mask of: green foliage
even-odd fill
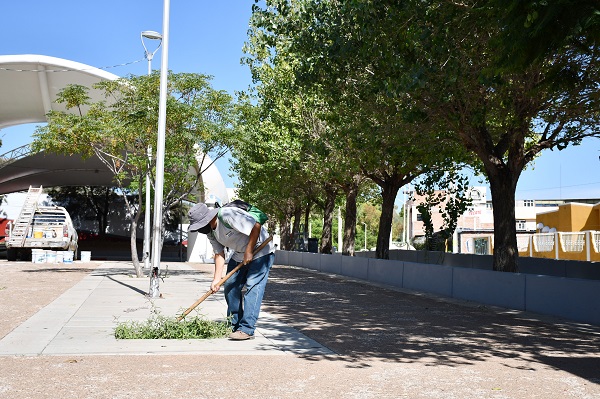
[[[340,173],[332,164],[339,160],[344,169],[355,171],[354,166],[380,186],[383,206],[379,232],[381,236],[388,236],[394,198],[397,188],[448,160],[467,162],[485,173],[490,183],[496,220],[506,221],[495,226],[494,269],[516,271],[516,231],[514,225],[514,194],[521,171],[545,149],[577,145],[584,137],[599,137],[600,101],[598,86],[600,81],[598,3],[591,0],[524,1],[474,0],[451,2],[438,0],[391,2],[320,0],[268,0],[253,6],[246,60],[260,89],[267,80],[264,71],[285,70],[292,85],[268,85],[271,101],[260,105],[270,109],[276,104],[280,110],[272,122],[290,121],[297,99],[316,93],[320,102],[302,102],[304,112],[319,104],[322,112],[314,113],[327,129],[312,129],[309,135],[296,134],[298,147],[310,154],[308,158],[323,184],[334,184]],[[306,127],[299,123],[294,129],[301,130]],[[342,151],[329,151],[338,146]]]
[[[379,228],[379,221],[381,217],[381,204],[376,202],[363,202],[358,205],[357,215],[356,248],[362,250],[364,247],[365,227],[367,234],[367,250],[369,250],[376,246]]]
[[[500,23],[505,27],[502,33],[494,42],[497,57],[501,66],[508,69],[516,70],[525,68],[532,63],[539,62],[559,49],[563,49],[570,46],[592,50],[600,38],[600,6],[596,0],[555,0],[551,1],[543,0],[489,0],[487,6],[490,12],[499,15]]]
[[[77,85],[69,85],[59,92],[57,101],[67,106],[68,112],[52,111],[47,115],[48,124],[38,128],[34,134],[33,151],[42,151],[67,155],[78,154],[85,158],[94,156],[101,160],[112,173],[125,205],[125,218],[129,218],[131,224],[132,244],[132,258],[137,274],[141,275],[135,244],[135,238],[137,222],[141,214],[146,175],[150,175],[153,183],[156,172],[156,159],[148,159],[148,147],[156,147],[159,109],[160,75],[156,72],[151,75],[132,76],[114,81],[103,81],[93,86],[104,93],[106,100],[93,103],[89,101],[88,88]],[[211,157],[213,161],[227,153],[232,140],[233,105],[231,96],[223,91],[214,90],[211,86],[209,76],[191,73],[169,73],[167,88],[167,108],[164,163],[163,221],[180,220],[182,211],[177,206],[182,200],[194,200],[189,193],[198,188],[201,175],[210,163],[198,162],[197,158]]]
[[[249,41],[245,49],[248,55],[246,59],[255,79],[265,85],[265,70],[274,70],[286,66],[291,84],[276,92],[279,96],[287,93],[303,100],[300,116],[313,115],[309,124],[298,123],[298,128],[308,133],[304,136],[299,136],[311,167],[311,175],[322,181],[323,186],[344,185],[358,174],[368,177],[380,187],[382,211],[379,229],[378,256],[385,257],[393,218],[393,206],[397,190],[441,159],[455,156],[456,148],[436,126],[417,125],[415,121],[422,121],[425,114],[414,106],[409,96],[396,94],[397,83],[390,76],[403,76],[397,65],[402,59],[398,54],[394,40],[407,40],[397,23],[402,15],[403,10],[386,6],[381,10],[371,12],[375,5],[354,2],[348,3],[332,1],[266,1],[266,8],[254,7]],[[373,29],[384,29],[389,35],[364,38],[371,34]],[[428,143],[434,140],[441,144],[436,151],[431,151]],[[305,101],[313,95],[318,101]]]
[[[472,200],[468,195],[468,178],[464,176],[459,175],[455,169],[445,170],[439,170],[431,171],[423,176],[415,185],[415,192],[417,195],[424,196],[424,201],[419,203],[416,207],[421,215],[425,230],[425,248],[431,250],[435,246],[433,242],[434,234],[434,227],[432,217],[432,210],[437,208],[443,219],[444,223],[440,230],[440,239],[445,240],[450,239],[456,229],[458,218],[472,205]]]
[[[114,335],[116,339],[206,339],[225,338],[231,331],[231,326],[229,322],[223,322],[208,320],[197,316],[179,321],[175,318],[168,317],[154,313],[148,320],[140,322],[134,321],[119,323],[115,329]]]

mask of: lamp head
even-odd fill
[[[142,37],[153,40],[162,40],[162,35],[159,33],[155,31],[142,31],[141,34]]]

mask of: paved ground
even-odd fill
[[[0,398],[393,398],[600,398],[600,328],[561,320],[400,291],[290,267],[276,266],[272,271],[255,340],[242,342],[223,340],[115,340],[111,334],[118,321],[145,320],[154,308],[167,316],[182,312],[207,290],[213,266],[187,263],[169,263],[169,274],[160,285],[164,298],[152,302],[144,297],[149,281],[131,277],[132,267],[124,262],[98,262],[52,265],[0,261]],[[226,308],[220,292],[199,306],[200,313],[212,319],[222,318]]]

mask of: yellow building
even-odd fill
[[[577,232],[589,230],[600,230],[600,203],[595,205],[578,203],[572,203],[563,204],[559,206],[558,210],[536,214],[536,220],[539,226],[540,222],[544,226],[554,227],[558,232]]]
[[[564,259],[588,261],[600,261],[600,203],[593,205],[573,202],[560,205],[557,210],[536,214],[538,232],[530,237],[527,249],[520,252],[520,256],[526,256],[557,259]]]

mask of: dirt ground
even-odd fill
[[[24,262],[8,262],[0,259],[0,337],[3,337],[38,311],[47,305],[82,279],[93,270],[87,267],[82,267],[80,263],[54,265],[50,264],[36,264]],[[90,267],[96,267],[92,263]]]
[[[600,327],[583,325],[393,290],[289,267],[275,266],[272,272],[265,296],[264,309],[335,352],[332,356],[196,355],[45,356],[27,357],[0,356],[0,398],[215,398],[562,398],[600,398]],[[95,267],[95,263],[54,266],[0,261],[0,338],[79,281]],[[211,273],[211,266],[195,265],[197,269]]]

